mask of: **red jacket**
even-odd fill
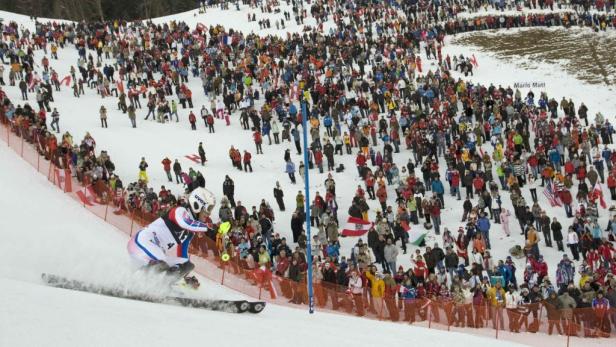
[[[451,186],[455,187],[459,186],[460,182],[460,175],[458,171],[456,170],[451,173]]]
[[[321,151],[319,150],[317,150],[314,154],[315,164],[318,165],[322,163],[323,155]]]
[[[244,153],[243,160],[244,163],[250,163],[252,155],[251,157],[251,154],[249,152],[245,151]]]
[[[259,144],[262,142],[261,133],[259,131],[255,131],[253,134],[254,143]]]
[[[359,166],[365,166],[366,164],[366,159],[364,155],[362,154],[361,154],[356,157],[356,165]]]
[[[378,197],[379,202],[385,202],[387,199],[387,194],[386,187],[383,185],[377,189],[376,193],[377,199]]]
[[[570,205],[572,202],[572,196],[569,190],[564,190],[560,192],[560,198],[563,203],[567,205]]]
[[[580,180],[580,181],[585,179],[586,177],[586,168],[583,166],[579,166],[577,172],[577,179]]]
[[[571,161],[567,161],[564,166],[565,173],[568,175],[572,175],[573,174],[575,170],[572,162]]]
[[[604,245],[599,246],[598,251],[604,261],[610,261],[613,257],[611,248],[604,244]]]
[[[440,208],[439,203],[434,203],[436,204],[432,204],[431,208],[430,213],[432,216],[440,216],[441,212]]]
[[[483,179],[478,176],[473,181],[473,185],[476,190],[482,190],[485,184]]]
[[[170,159],[166,158],[161,162],[162,164],[165,172],[169,172],[171,169],[171,163],[172,163]]]
[[[368,175],[368,176],[365,181],[366,185],[366,187],[373,187],[375,183],[374,177],[372,175]]]
[[[416,261],[415,266],[415,268],[413,270],[415,277],[422,278],[426,278],[428,275],[428,270],[423,260]]]
[[[547,276],[548,272],[548,270],[547,263],[546,263],[543,261],[540,262],[538,261],[533,260],[532,263],[533,270],[540,276],[543,277]]]
[[[616,188],[616,178],[614,178],[613,174],[610,173],[607,179],[607,182],[608,188]]]

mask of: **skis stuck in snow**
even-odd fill
[[[258,301],[254,302],[243,300],[228,300],[200,299],[177,296],[164,296],[160,297],[141,293],[132,292],[125,288],[113,288],[96,285],[51,274],[42,273],[41,277],[46,284],[53,287],[97,294],[119,298],[162,304],[180,305],[180,306],[204,309],[214,311],[221,311],[231,313],[260,313],[265,307],[267,303]]]

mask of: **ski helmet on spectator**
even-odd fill
[[[190,208],[194,215],[198,214],[204,209],[210,212],[213,208],[216,202],[214,195],[209,191],[204,188],[200,187],[192,191],[189,195],[188,200]]]

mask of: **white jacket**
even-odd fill
[[[577,244],[579,243],[579,239],[577,233],[575,232],[569,232],[567,236],[567,244]]]
[[[520,295],[516,292],[510,293],[512,292],[507,291],[505,294],[506,306],[506,308],[513,309],[517,308],[521,301],[521,299]]]
[[[349,280],[348,288],[349,288],[352,294],[361,294],[363,293],[362,280],[360,276],[357,276],[357,278],[353,278],[353,275]]]

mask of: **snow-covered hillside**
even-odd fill
[[[421,344],[440,346],[481,344],[508,345],[513,344],[457,333],[443,334],[433,330],[324,313],[309,316],[305,311],[270,305],[259,316],[243,316],[137,302],[51,288],[41,285],[40,273],[49,272],[98,283],[117,284],[147,290],[142,276],[136,273],[126,253],[126,236],[92,215],[58,191],[0,142],[0,190],[3,194],[0,204],[0,301],[0,346],[96,346],[163,345],[196,343],[241,346],[256,342],[260,345],[310,345],[361,346]],[[251,133],[241,128],[237,111],[231,117],[231,126],[216,118],[216,134],[210,134],[199,117],[201,106],[210,107],[210,98],[203,95],[199,78],[190,77],[188,85],[193,92],[194,111],[197,116],[197,131],[191,131],[188,119],[189,110],[179,106],[179,121],[164,124],[144,119],[148,108],[137,109],[137,129],[132,128],[128,117],[118,110],[116,97],[102,98],[86,86],[85,96],[76,99],[69,87],[55,93],[53,107],[59,108],[61,132],[69,131],[78,143],[88,131],[97,142],[97,151],[107,150],[124,185],[137,180],[139,159],[144,156],[148,164],[149,184],[156,192],[163,184],[177,194],[183,191],[182,185],[168,182],[161,164],[162,158],[179,159],[185,172],[191,167],[204,173],[207,187],[220,199],[225,174],[235,180],[235,198],[250,209],[266,199],[276,211],[275,231],[291,240],[290,222],[297,192],[304,188],[298,173],[298,184],[292,184],[284,171],[283,153],[289,148],[295,165],[304,159],[290,142],[269,145],[264,138],[263,155],[257,155]],[[483,83],[500,83],[504,86],[527,81],[544,81],[551,97],[584,100],[591,116],[600,110],[613,121],[615,102],[612,89],[583,83],[562,71],[555,65],[540,64],[533,70],[507,65],[492,55],[448,42],[442,54],[476,56],[480,66],[471,80]],[[304,28],[289,20],[286,29],[259,29],[258,23],[246,21],[248,14],[256,11],[257,19],[268,18],[274,23],[282,14],[264,14],[242,5],[240,11],[212,9],[203,14],[192,11],[153,20],[161,24],[171,20],[184,21],[191,26],[219,24],[246,32],[285,37],[288,32],[301,32]],[[344,221],[355,189],[364,184],[357,175],[354,154],[336,157],[336,165],[342,163],[348,169],[341,173],[332,172],[337,186],[340,221]],[[505,259],[511,246],[524,244],[518,224],[512,216],[511,221],[512,237],[506,237],[500,225],[493,225],[491,232],[493,260]],[[455,232],[461,225],[462,202],[446,195],[442,226]],[[50,66],[63,78],[77,64],[78,52],[72,47],[58,51],[59,60],[51,60]],[[232,167],[227,151],[232,146],[253,153],[253,173],[242,172]],[[524,333],[516,336],[516,340],[532,345],[553,345],[564,343],[564,337]],[[220,298],[240,298],[240,294],[204,280],[198,295]],[[324,196],[327,173],[310,170],[311,195],[318,191]],[[553,249],[545,249],[542,242],[542,253],[550,267],[549,276],[554,278],[555,266],[563,254]],[[277,181],[285,192],[286,212],[278,211],[272,192]],[[551,208],[539,188],[539,203],[548,209],[550,216],[566,221],[564,210]],[[30,18],[0,11],[0,17],[16,21],[25,27],[34,28]],[[208,162],[202,166],[187,158],[196,154],[199,142],[203,142]],[[18,87],[2,87],[15,104],[23,104]],[[341,255],[348,256],[357,238],[341,238]],[[400,253],[397,264],[407,269],[416,247],[409,247],[408,255]],[[575,339],[575,346],[609,344],[610,340]],[[101,129],[98,110],[102,106],[107,107],[109,128]],[[412,156],[411,151],[394,155],[394,162],[402,168]],[[371,221],[380,207],[378,201],[369,201]],[[431,230],[427,238],[429,245],[443,240]],[[524,260],[516,260],[519,279],[523,274]],[[39,63],[45,54],[39,50],[34,53],[35,61]],[[513,211],[510,199],[503,199],[503,206]],[[607,213],[602,211],[600,225],[606,225]],[[387,190],[390,198],[396,194],[391,185]],[[440,171],[442,178],[446,168],[441,160]],[[435,68],[431,61],[424,61],[427,68]],[[314,25],[314,19],[306,18],[306,25]],[[531,201],[530,193],[524,189],[526,201]],[[103,64],[113,64],[114,60],[105,58]],[[281,11],[289,10],[288,5],[281,5]],[[418,167],[415,175],[422,177]],[[453,76],[465,78],[456,72]]]
[[[202,172],[206,180],[206,186],[220,198],[222,194],[222,184],[227,174],[235,181],[235,201],[241,201],[250,212],[251,206],[258,206],[262,199],[266,199],[276,211],[275,231],[284,237],[291,238],[290,222],[297,192],[303,189],[303,181],[298,177],[298,184],[292,185],[284,170],[283,152],[288,148],[297,167],[303,156],[297,155],[292,142],[268,146],[268,140],[264,138],[263,155],[257,155],[251,132],[241,129],[238,111],[231,116],[231,126],[226,126],[223,120],[215,119],[215,134],[209,134],[199,115],[200,106],[210,107],[210,98],[202,94],[199,78],[190,78],[188,85],[193,92],[194,111],[197,116],[197,131],[191,131],[188,119],[189,108],[183,109],[178,105],[179,121],[162,124],[144,119],[147,109],[142,99],[142,109],[137,109],[137,128],[133,129],[127,116],[118,110],[116,97],[102,98],[92,90],[86,88],[86,94],[78,98],[73,97],[71,89],[65,87],[54,95],[61,116],[60,125],[62,132],[69,131],[75,140],[81,140],[88,131],[97,142],[97,150],[106,150],[115,164],[117,174],[127,183],[138,180],[138,163],[143,156],[149,164],[149,185],[157,191],[163,184],[177,194],[183,191],[181,185],[168,182],[161,163],[163,158],[179,159],[185,172],[191,167]],[[602,86],[584,84],[551,65],[529,71],[502,63],[490,55],[454,45],[445,45],[444,54],[475,54],[479,64],[474,76],[467,78],[482,83],[501,80],[503,87],[521,81],[545,81],[551,97],[560,100],[563,96],[585,101],[591,115],[600,110],[609,117],[615,100],[609,97],[610,90]],[[211,9],[203,15],[192,11],[164,18],[168,20],[185,21],[191,25],[201,22],[207,24],[223,24],[247,32],[255,30],[254,23],[243,20],[251,10],[242,6],[242,11]],[[355,152],[351,155],[336,156],[336,165],[342,162],[347,169],[344,173],[332,173],[337,185],[337,191],[344,192],[336,199],[339,206],[338,217],[344,220],[354,192],[358,185],[364,186],[355,169]],[[522,245],[517,222],[511,221],[513,237],[506,238],[499,225],[493,228],[491,237],[497,239],[491,252],[494,259],[503,259],[513,245]],[[462,202],[447,198],[442,225],[454,233],[461,226]],[[239,172],[232,166],[227,151],[232,147],[252,152],[254,173]],[[70,67],[77,65],[78,53],[72,47],[59,51],[59,60],[51,60],[50,66],[62,76],[69,75]],[[327,173],[319,174],[317,170],[310,170],[311,194],[319,192],[324,196]],[[285,194],[285,205],[292,207],[285,212],[278,211],[272,192],[276,182],[280,182]],[[184,156],[196,155],[199,142],[203,142],[208,162],[202,167]],[[101,129],[98,111],[101,105],[107,107],[109,128]],[[562,254],[546,248],[544,255],[548,264],[557,264]],[[341,255],[348,255],[357,238],[341,239]],[[404,151],[393,158],[398,167],[403,167],[412,156],[410,152]],[[25,27],[32,28],[34,23],[27,16],[15,15],[10,17]],[[18,88],[4,88],[5,92],[18,103],[20,96]],[[368,200],[371,220],[380,206],[378,201]],[[397,264],[406,267],[410,265],[409,256],[400,254]],[[429,244],[442,241],[432,231],[427,237]],[[550,211],[550,215],[564,218],[564,210]],[[549,205],[543,193],[538,195],[541,206]],[[45,54],[39,50],[34,52],[35,61],[41,60]],[[224,18],[236,15],[242,20],[224,22]],[[425,64],[429,70],[435,68],[434,61],[426,60]],[[503,206],[513,211],[509,199],[504,199]],[[259,14],[264,18],[277,18],[278,14]],[[388,186],[388,196],[395,196],[393,186]],[[445,176],[446,165],[440,165],[441,177]],[[532,201],[528,190],[523,190],[527,201]],[[486,143],[483,148],[490,153],[492,147]],[[575,90],[572,85],[584,85],[583,89]],[[112,64],[114,59],[103,59],[104,63]],[[421,177],[421,171],[416,167],[416,176]],[[457,72],[452,73],[457,77],[466,78]],[[606,220],[603,214],[600,223],[605,224]],[[0,11],[0,15],[9,18],[8,14]],[[523,269],[523,263],[519,262],[518,269]],[[261,100],[256,102],[257,108],[262,104]],[[408,254],[414,254],[411,246]]]
[[[202,310],[139,302],[47,287],[40,280],[40,273],[49,272],[104,284],[114,284],[120,281],[129,286],[145,288],[136,278],[125,250],[127,236],[103,222],[58,190],[4,145],[0,145],[0,161],[8,170],[0,170],[0,190],[5,198],[0,199],[0,237],[0,346],[22,347],[37,346],[160,346],[198,344],[210,345],[243,346],[247,344],[310,346],[320,345],[335,346],[429,344],[433,346],[448,346],[462,342],[466,345],[490,343],[496,346],[515,346],[509,342],[498,341],[457,333],[442,334],[438,331],[415,327],[318,312],[311,316],[304,310],[269,305],[259,316],[207,312]],[[242,296],[203,279],[199,294],[205,297],[234,299]]]

